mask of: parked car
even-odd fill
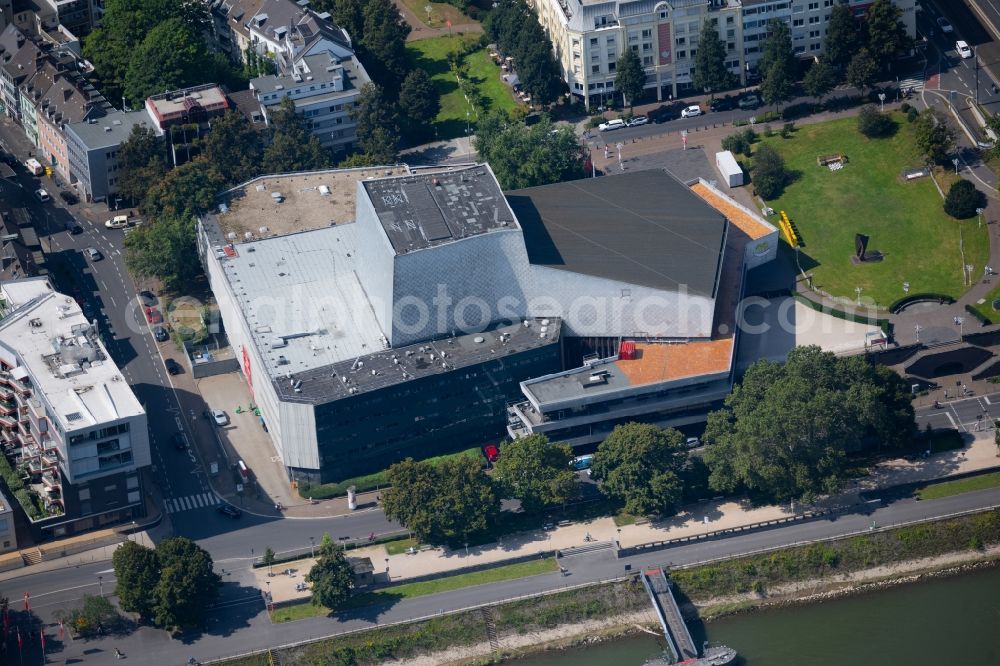
[[[157,326],[153,328],[154,338],[159,342],[166,342],[169,338],[169,334],[163,326]]]
[[[67,224],[67,231],[72,235],[77,235],[82,234],[84,230],[81,225],[74,220],[70,220]]]
[[[138,297],[143,306],[149,307],[157,305],[158,299],[153,293],[147,290],[143,290],[138,293]]]
[[[702,445],[698,437],[687,437],[685,443],[686,447],[690,449],[696,448]]]
[[[710,111],[714,112],[732,110],[735,105],[735,100],[731,95],[727,95],[722,97],[713,98],[710,103]]]
[[[59,193],[60,198],[68,205],[74,205],[79,203],[79,198],[74,194],[68,191],[62,190]]]
[[[956,50],[963,59],[967,59],[973,56],[972,50],[966,42],[962,40],[958,40],[955,45]]]
[[[632,118],[628,123],[629,127],[645,125],[649,123],[649,118],[643,115],[639,115]]]
[[[622,118],[617,118],[600,124],[598,127],[599,131],[603,132],[615,130],[620,129],[627,127],[626,123]]]
[[[100,260],[104,257],[97,249],[92,247],[89,247],[84,250],[86,255],[93,263]]]
[[[35,191],[34,195],[37,200],[44,203],[50,201],[51,198],[47,191],[43,188],[39,188],[39,189]]]
[[[172,436],[172,441],[175,449],[182,451],[187,449],[187,443],[185,438],[182,432],[175,432]]]
[[[755,94],[750,94],[744,96],[739,99],[738,104],[738,108],[745,110],[755,109],[759,107],[761,103],[761,100],[759,96]]]
[[[592,464],[594,456],[591,454],[575,457],[569,463],[571,468],[575,470],[580,470],[589,469]]]
[[[682,110],[681,115],[682,118],[687,118],[699,116],[703,114],[703,111],[700,106],[696,105],[691,105]]]
[[[229,424],[229,419],[227,415],[223,410],[217,409],[213,409],[211,412],[212,417],[217,426],[225,426]]]
[[[170,358],[164,359],[164,364],[168,374],[173,375],[179,375],[182,371],[182,367],[178,362]]]
[[[164,321],[162,315],[158,309],[154,307],[147,307],[145,310],[145,314],[148,322],[151,324],[160,324]]]
[[[943,33],[948,34],[953,33],[953,27],[951,23],[944,17],[940,17],[935,21]]]
[[[234,519],[241,517],[242,511],[238,508],[229,504],[220,504],[217,508],[218,512],[224,515]]]

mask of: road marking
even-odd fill
[[[214,506],[220,503],[218,496],[211,492],[203,492],[198,494],[185,496],[180,498],[170,498],[165,500],[164,503],[167,513],[175,513]]]
[[[947,411],[943,413],[947,417],[953,428],[957,429],[961,427],[964,431],[964,426],[958,425],[950,412]],[[957,412],[956,415],[957,417]]]
[[[988,395],[985,395],[981,397],[986,403],[988,405],[992,405],[992,403],[990,400]]]

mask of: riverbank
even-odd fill
[[[702,565],[672,571],[680,602],[689,613],[705,620],[763,608],[802,603],[816,603],[840,597],[1000,565],[1000,510],[977,514]],[[483,609],[444,615],[420,622],[378,628],[279,651],[281,666],[339,665],[366,666],[402,661],[420,666],[467,666],[499,663],[534,653],[566,648],[643,631],[659,633],[659,626],[642,584],[632,579],[520,600]],[[222,662],[227,666],[263,666],[269,662],[266,655]]]

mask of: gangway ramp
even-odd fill
[[[671,584],[664,570],[659,567],[642,571],[643,583],[650,597],[657,615],[660,621],[669,647],[676,661],[681,662],[697,659],[700,655],[697,649],[680,612],[672,592]]]

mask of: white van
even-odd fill
[[[44,168],[38,160],[34,158],[30,158],[25,161],[25,165],[30,173],[35,176],[40,176],[44,174]]]
[[[106,228],[111,229],[123,229],[129,226],[129,219],[127,215],[118,215],[106,221],[105,224]]]

